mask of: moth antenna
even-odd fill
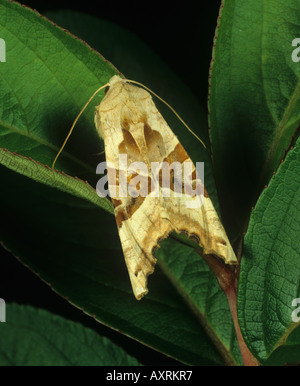
[[[97,89],[89,99],[79,113],[73,123],[70,130],[61,147],[54,160],[52,165],[52,169],[54,169],[55,164],[59,156],[63,150],[78,120],[93,98],[95,97],[98,92],[99,92],[104,88],[111,85],[109,84],[111,83],[106,83],[106,84]]]
[[[133,80],[125,79],[128,82],[136,84],[142,87],[151,93],[157,98],[165,104],[175,115],[182,123],[188,130],[204,147],[206,150],[206,146],[204,143],[190,128],[179,115],[175,110],[174,108],[158,95],[150,89],[141,83],[138,82]]]
[[[99,156],[105,154],[105,150],[102,150],[102,151],[98,153],[92,154],[94,156]]]

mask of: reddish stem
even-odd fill
[[[229,268],[225,266],[222,262],[218,260],[213,256],[204,256],[204,258],[211,269],[214,273],[218,281],[221,288],[224,292],[227,298],[229,305],[235,329],[239,346],[243,360],[245,366],[258,366],[260,365],[256,358],[252,354],[248,348],[243,338],[238,321],[237,312],[237,301],[236,280],[236,276],[234,272]]]
[[[237,298],[235,289],[231,287],[224,293],[226,294],[230,309],[235,329],[239,346],[243,360],[245,366],[259,366],[260,364],[252,354],[248,348],[243,338],[238,321],[237,314]]]

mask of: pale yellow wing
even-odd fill
[[[222,259],[228,264],[235,264],[237,261],[224,229],[210,199],[203,186],[202,194],[193,196],[186,188],[184,180],[179,192],[176,183],[182,176],[171,168],[165,176],[169,174],[171,184],[167,185],[162,173],[155,175],[153,165],[161,165],[162,161],[169,165],[189,163],[192,165],[191,174],[192,186],[201,186],[202,182],[196,172],[195,167],[180,143],[157,109],[149,93],[145,90],[128,83],[115,75],[110,81],[110,87],[106,95],[96,109],[95,122],[97,130],[104,140],[110,192],[115,209],[115,214],[124,255],[135,297],[139,299],[147,293],[147,276],[153,272],[156,261],[153,252],[161,239],[165,238],[173,231],[182,232],[196,240],[203,249],[203,254],[213,254]],[[124,186],[124,181],[129,185],[129,189],[136,193],[137,197],[132,197],[132,194],[120,194],[120,185]],[[120,155],[126,157],[126,162],[120,162]],[[138,187],[144,196],[138,195]],[[131,167],[141,165],[139,169]]]

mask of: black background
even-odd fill
[[[200,99],[202,103],[206,104],[208,85],[208,71],[211,58],[212,44],[221,0],[206,0],[198,1],[193,0],[171,1],[160,0],[136,1],[118,1],[106,0],[74,2],[66,0],[30,0],[23,0],[23,4],[35,9],[42,14],[50,10],[69,9],[89,14],[115,23],[127,29],[136,34],[164,59],[175,72],[180,75]]]
[[[164,59],[169,65],[190,87],[205,107],[208,88],[208,74],[214,33],[219,9],[220,1],[183,1],[179,2],[153,1],[131,1],[115,2],[107,0],[90,1],[86,0],[80,3],[62,0],[58,1],[22,1],[23,4],[35,9],[42,14],[49,10],[62,9],[70,9],[86,13],[118,24],[136,34]],[[7,302],[16,302],[22,304],[28,304],[49,310],[90,327],[124,347],[128,353],[134,356],[144,364],[159,365],[174,364],[175,362],[123,336],[112,331],[108,328],[100,325],[61,298],[28,269],[23,266],[8,252],[1,248],[0,254],[0,297]]]

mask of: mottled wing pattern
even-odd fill
[[[191,177],[193,185],[198,178],[194,165],[178,140],[157,109],[149,93],[143,89],[126,82],[116,75],[110,81],[110,88],[100,104],[96,108],[95,122],[97,130],[104,140],[106,159],[108,166],[108,175],[109,189],[115,209],[115,214],[124,255],[135,297],[140,300],[148,291],[147,286],[147,276],[153,272],[156,261],[153,252],[161,239],[166,238],[171,231],[182,232],[194,239],[201,245],[205,254],[213,254],[221,258],[228,264],[236,264],[236,258],[225,232],[211,201],[204,188],[199,207],[190,209],[186,203],[198,198],[185,194],[182,186],[180,198],[174,195],[176,178],[176,171],[169,170],[170,185],[165,185],[161,173],[156,181],[156,191],[151,183],[155,180],[153,172],[150,167],[155,162],[158,166],[164,161],[171,165],[175,162],[183,163],[188,161],[192,163]],[[131,194],[120,194],[120,187],[124,178]],[[120,155],[126,156],[126,164],[120,162]],[[146,169],[139,168],[140,163],[146,164]],[[155,191],[160,193],[154,196]],[[128,166],[129,170],[125,173]]]

